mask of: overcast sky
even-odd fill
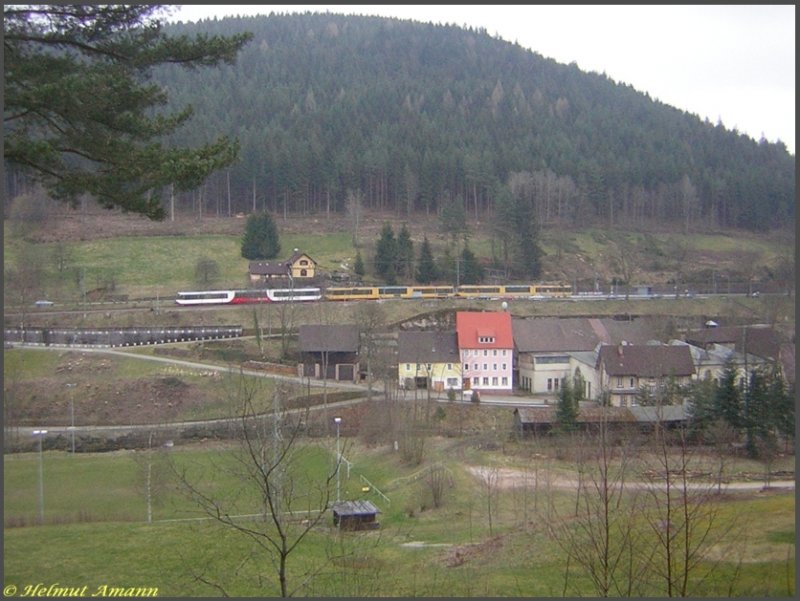
[[[770,141],[783,140],[790,152],[795,153],[795,5],[616,6],[540,5],[298,5],[181,5],[171,19],[186,21],[228,16],[311,11],[382,16],[485,28],[487,32],[565,64],[575,62],[582,70],[603,73],[618,82],[624,82],[662,102],[740,131],[758,140],[763,136]]]

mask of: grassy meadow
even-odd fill
[[[572,528],[576,500],[573,492],[543,483],[531,488],[491,486],[467,470],[468,465],[527,469],[559,476],[577,475],[571,458],[558,459],[557,443],[500,443],[505,452],[485,450],[485,440],[428,438],[423,465],[410,466],[389,445],[365,446],[356,438],[343,437],[344,454],[353,467],[340,473],[343,499],[369,499],[380,508],[378,532],[341,533],[332,528],[329,514],[289,558],[289,580],[299,596],[596,596],[588,572],[566,561],[565,551],[547,530],[546,523]],[[131,451],[97,454],[43,453],[45,526],[38,525],[38,453],[7,455],[4,460],[4,585],[21,587],[39,582],[67,585],[157,587],[160,596],[219,596],[223,590],[232,596],[274,596],[279,589],[271,561],[254,540],[208,521],[175,480],[169,461],[205,491],[226,502],[231,514],[251,514],[259,510],[252,488],[244,487],[234,445],[221,444],[178,447],[151,452]],[[792,596],[795,582],[795,495],[791,492],[731,493],[709,502],[718,513],[689,587],[690,596]],[[335,438],[322,438],[303,445],[297,475],[308,474],[312,481],[320,482],[335,460]],[[630,513],[634,497],[624,498],[617,520],[634,519],[642,551],[653,547],[654,534],[641,513]],[[440,507],[433,506],[429,482],[418,474],[433,464],[447,468],[448,479]],[[664,588],[651,578],[638,591],[644,595],[664,596]],[[147,523],[146,476],[150,464],[153,523]],[[364,493],[362,475],[389,498],[388,502],[372,490]],[[757,470],[757,464],[742,460],[737,470]],[[310,499],[299,498],[294,507],[306,507]],[[254,519],[252,526],[267,527]]]
[[[411,465],[403,451],[413,438],[398,422],[393,431],[383,425],[387,409],[379,403],[380,415],[368,416],[366,407],[346,407],[342,442],[352,470],[340,473],[342,499],[369,499],[379,507],[380,531],[344,533],[333,529],[329,514],[288,559],[290,585],[297,596],[598,596],[591,574],[563,547],[567,536],[584,537],[575,489],[557,484],[582,478],[573,447],[561,439],[510,440],[511,409],[442,403],[424,441],[423,462]],[[272,559],[255,540],[209,521],[176,478],[176,468],[238,515],[259,512],[258,496],[245,483],[234,443],[209,440],[149,451],[6,453],[4,457],[4,585],[8,596],[24,595],[26,586],[44,583],[102,591],[104,586],[157,588],[159,596],[274,596],[279,592]],[[178,290],[245,286],[248,262],[240,256],[241,236],[232,225],[224,231],[202,228],[165,235],[140,230],[129,236],[122,220],[118,235],[19,236],[5,223],[4,249],[6,273],[24,264],[38,267],[35,289],[26,291],[27,304],[43,296],[64,307],[78,306],[82,291],[113,284],[113,294],[162,299],[159,310],[56,315],[30,308],[29,324],[99,326],[235,324],[278,332],[282,309],[269,306],[186,311],[169,303]],[[71,350],[7,349],[4,355],[4,409],[17,425],[66,424],[73,399],[77,424],[153,423],[229,416],[237,384],[229,378],[154,362]],[[757,490],[712,496],[697,524],[713,526],[690,579],[689,596],[793,596],[795,592],[795,491]],[[617,276],[618,244],[631,243],[639,250],[634,280],[674,278],[682,259],[691,273],[714,266],[734,278],[760,274],[793,253],[793,240],[740,234],[681,234],[551,230],[543,233],[545,280]],[[512,301],[509,308],[515,316],[641,314],[699,323],[713,315],[736,321],[759,320],[794,328],[795,298],[763,295],[759,298],[609,300],[589,303]],[[297,247],[313,257],[324,271],[351,271],[355,253],[347,226],[336,231],[321,219],[298,226],[299,217],[281,233],[282,257]],[[657,549],[659,505],[630,488],[614,514],[612,537],[618,551],[628,523],[633,557],[641,558]],[[174,358],[235,366],[248,359],[279,360],[281,341],[248,339],[169,346]],[[334,463],[336,440],[332,436],[303,439],[297,475],[298,493],[309,493]],[[435,314],[442,309],[497,309],[496,301],[381,302],[387,324]],[[292,323],[359,323],[359,304],[313,303],[293,307]],[[632,596],[667,596],[656,568],[633,581]],[[730,479],[758,480],[765,465],[738,457],[725,466]],[[432,223],[409,223],[416,244],[426,232],[439,257],[447,242]],[[221,276],[206,287],[195,280],[195,265],[202,256],[215,260]],[[376,219],[360,235],[362,256],[369,267],[381,220]],[[492,241],[474,224],[469,247],[483,259],[492,256]],[[794,473],[794,456],[781,456],[770,469]],[[39,467],[43,474],[45,524],[39,524]],[[523,481],[500,486],[500,473],[525,474]],[[441,503],[435,500],[433,474],[444,477]],[[130,351],[143,356],[165,353],[165,349],[148,347]],[[17,304],[20,294],[6,286],[6,306]],[[272,396],[272,382],[259,380],[264,399]],[[315,506],[310,495],[296,499],[297,506]],[[702,473],[714,471],[714,457],[707,458]],[[470,469],[480,467],[490,476],[481,478]],[[152,522],[148,522],[148,473]],[[72,400],[66,383],[77,383]],[[250,524],[264,529],[268,525],[252,518]]]
[[[244,220],[229,220],[218,227],[225,232],[193,231],[188,221],[178,233],[164,234],[155,229],[152,235],[139,228],[133,236],[120,225],[121,235],[99,237],[91,232],[56,240],[36,234],[19,235],[7,220],[4,224],[4,253],[6,270],[24,262],[36,262],[40,269],[41,295],[63,302],[80,300],[79,274],[83,273],[85,290],[112,285],[116,294],[128,294],[131,298],[159,296],[170,299],[180,289],[241,287],[247,285],[247,260],[241,257],[241,233],[231,234],[234,224],[244,233]],[[620,277],[620,249],[630,249],[630,271],[635,283],[689,277],[692,273],[718,271],[720,287],[725,276],[734,282],[760,278],[794,256],[794,240],[784,235],[759,236],[740,232],[722,233],[635,233],[618,230],[586,229],[542,232],[540,244],[545,253],[542,279],[571,281],[597,277],[607,286],[612,277]],[[318,261],[321,270],[351,272],[356,253],[347,224],[328,225],[324,219],[294,217],[287,221],[277,219],[281,242],[281,257],[288,257],[294,248],[304,251]],[[435,256],[441,257],[450,239],[437,232],[437,223],[434,219],[427,223],[411,222],[409,228],[418,249],[424,234],[430,239]],[[477,256],[488,260],[499,250],[482,225],[472,223],[469,246]],[[380,217],[373,217],[374,223],[358,235],[369,278]],[[219,277],[209,284],[199,285],[194,269],[200,258],[210,258],[218,265]]]

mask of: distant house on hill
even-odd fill
[[[307,254],[295,249],[293,255],[286,260],[264,261],[249,261],[249,273],[250,281],[254,283],[271,283],[281,285],[287,285],[292,280],[309,281],[317,276],[317,262]]]

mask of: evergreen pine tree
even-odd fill
[[[167,104],[166,88],[151,82],[149,77],[165,65],[180,65],[187,68],[224,63],[232,64],[240,48],[253,36],[248,32],[227,37],[207,35],[167,37],[160,14],[165,8],[159,5],[66,5],[4,6],[4,67],[5,83],[4,158],[8,164],[23,166],[27,172],[41,182],[52,197],[76,203],[83,193],[92,196],[106,208],[117,207],[161,220],[165,215],[158,191],[171,185],[182,191],[199,186],[211,173],[236,161],[239,145],[224,136],[196,149],[163,143],[164,138],[175,133],[192,116],[192,108],[166,113],[157,110]]]
[[[438,273],[428,239],[424,237],[422,245],[420,249],[420,255],[416,273],[416,281],[421,284],[429,284],[438,279]]]
[[[361,258],[360,250],[357,250],[353,268],[355,274],[358,276],[359,280],[363,279],[365,273],[365,268],[362,257]]]
[[[396,260],[396,274],[406,280],[412,276],[414,272],[414,253],[413,242],[406,224],[404,223],[397,237],[396,243],[397,247]]]
[[[268,211],[248,216],[245,228],[245,232],[242,240],[241,251],[242,257],[251,260],[271,259],[277,257],[280,252],[280,242],[276,224]]]
[[[466,242],[461,254],[460,275],[460,284],[479,284],[483,279],[484,275],[484,271],[473,252],[469,249]]]
[[[396,273],[395,268],[397,261],[397,244],[391,224],[385,222],[379,239],[376,245],[376,252],[374,262],[376,274],[388,284],[396,284]]]
[[[757,457],[760,444],[772,442],[772,430],[770,421],[770,403],[768,379],[766,373],[759,369],[752,371],[745,399],[743,419],[746,433],[746,448],[750,457]]]
[[[537,242],[538,232],[535,216],[535,211],[532,201],[520,197],[515,200],[514,207],[514,225],[515,241],[518,252],[517,259],[519,271],[532,278],[538,278],[541,273],[541,257],[543,253]]]
[[[715,413],[717,417],[722,419],[734,429],[738,429],[743,425],[742,412],[742,401],[741,392],[738,385],[738,369],[731,358],[726,363],[716,392],[715,401]]]
[[[558,429],[565,432],[574,431],[577,427],[578,407],[578,403],[575,398],[574,391],[569,378],[565,378],[561,381],[561,385],[556,411],[556,421]]]

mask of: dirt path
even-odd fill
[[[468,471],[477,478],[485,482],[489,480],[493,485],[500,489],[547,487],[570,490],[575,490],[578,486],[578,480],[566,477],[551,470],[541,469],[532,471],[516,470],[508,468],[490,468],[486,466],[467,466]],[[755,491],[764,489],[764,481],[738,481],[723,483],[722,492],[741,491]],[[795,480],[771,480],[769,489],[784,489],[793,490],[795,486]],[[641,481],[625,481],[625,487],[643,490],[651,489],[657,484]],[[696,481],[688,483],[689,488],[698,490],[714,488],[717,483],[710,481]]]

